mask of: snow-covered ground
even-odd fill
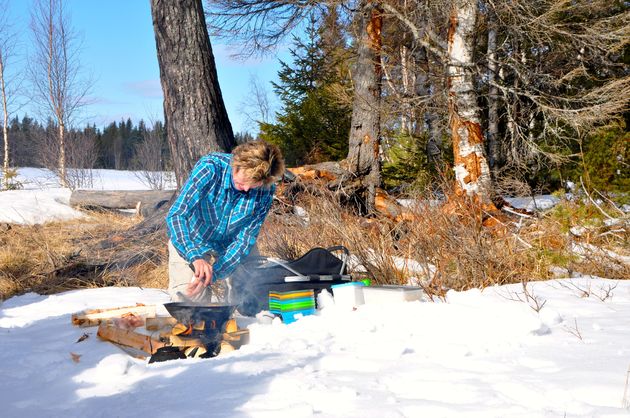
[[[81,212],[74,209],[69,206],[71,191],[66,188],[61,188],[57,177],[47,169],[33,168],[20,168],[16,180],[24,186],[22,190],[0,191],[0,223],[5,222],[23,224],[39,224],[49,221],[55,221],[75,219],[84,216]],[[130,171],[122,171],[98,169],[92,170],[93,178],[93,184],[92,189],[101,190],[145,190],[149,188],[142,180],[142,176],[136,175]],[[172,181],[168,186],[174,188]]]
[[[118,288],[85,289],[51,296],[29,294],[9,299],[0,307],[0,403],[3,417],[171,417],[176,416],[265,417],[625,417],[629,412],[621,406],[630,358],[630,283],[592,278],[531,283],[528,292],[545,306],[538,313],[519,298],[526,301],[521,285],[448,293],[445,302],[403,302],[386,305],[361,305],[356,311],[340,310],[326,301],[316,316],[307,316],[291,324],[240,318],[241,326],[250,325],[251,342],[237,351],[211,359],[179,360],[151,364],[128,356],[113,345],[99,340],[94,328],[82,329],[71,326],[70,314],[84,309],[165,302],[166,294],[158,289]],[[73,361],[71,353],[81,356],[78,362]],[[85,332],[90,338],[76,342]],[[591,295],[583,298],[582,289]],[[614,287],[607,299],[604,295]]]
[[[161,289],[107,288],[78,290],[50,296],[28,294],[7,299],[0,306],[0,417],[39,417],[293,417],[625,417],[629,415],[623,400],[630,360],[630,282],[591,277],[583,277],[530,283],[525,290],[518,284],[447,294],[446,300],[363,305],[352,311],[335,306],[329,294],[320,298],[320,311],[288,325],[261,315],[258,319],[238,317],[239,325],[250,329],[251,342],[237,351],[211,359],[187,359],[152,364],[130,357],[112,344],[98,340],[95,328],[80,329],[71,325],[70,314],[84,309],[167,302],[167,295]],[[29,223],[75,216],[67,206],[68,190],[28,180],[27,190],[0,193],[0,222],[29,219]],[[121,183],[109,186],[107,173],[102,173],[102,188],[144,188],[134,176],[113,171]],[[19,171],[26,179],[39,178],[28,169]],[[85,332],[89,338],[77,343]]]

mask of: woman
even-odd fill
[[[172,299],[178,301],[188,299],[209,304],[211,295],[208,286],[214,281],[227,278],[234,270],[252,251],[261,226],[271,207],[276,182],[282,177],[284,170],[284,161],[280,150],[274,145],[261,141],[254,141],[237,146],[232,154],[212,153],[201,158],[192,171],[166,218],[169,238],[169,293]]]

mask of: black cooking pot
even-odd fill
[[[222,332],[226,322],[230,319],[236,308],[236,305],[216,304],[199,305],[183,302],[170,302],[163,305],[171,315],[181,323],[186,325],[195,323],[204,320],[208,329],[214,321],[214,328]]]

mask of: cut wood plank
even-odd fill
[[[243,329],[234,332],[228,333],[224,333],[222,337],[223,337],[223,342],[226,342],[232,345],[234,349],[239,349],[241,346],[249,343],[249,329]]]
[[[220,344],[220,349],[219,354],[222,355],[236,350],[236,348],[229,343],[225,341],[222,341]]]
[[[177,335],[173,335],[168,337],[170,345],[177,347],[185,347],[204,346],[203,342],[200,339],[192,337],[182,337]]]
[[[96,309],[83,311],[72,315],[72,324],[81,327],[97,326],[108,320],[121,317],[126,314],[131,313],[135,315],[144,317],[151,316],[155,316],[156,309],[156,305],[137,305],[135,306],[122,307],[107,309]]]
[[[233,318],[228,320],[225,326],[225,332],[228,333],[236,332],[238,329],[238,327],[235,318],[234,320]]]
[[[159,316],[155,317],[146,317],[146,329],[150,331],[157,331],[165,327],[174,325],[178,322],[175,318],[168,316]]]
[[[104,323],[99,326],[97,336],[105,340],[124,346],[130,347],[144,352],[148,354],[153,354],[160,348],[166,345],[165,343],[149,335],[142,334],[136,331],[123,329]]]
[[[249,335],[249,330],[247,329],[242,329],[244,330],[240,330],[233,332],[229,332],[223,333],[223,340],[228,341],[238,341],[242,339],[244,337],[248,337]]]

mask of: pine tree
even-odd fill
[[[339,101],[336,91],[348,84],[347,73],[342,70],[345,60],[342,35],[334,42],[325,36],[335,30],[339,33],[335,15],[328,13],[318,28],[314,14],[310,19],[304,40],[294,35],[291,49],[292,63],[281,62],[281,68],[279,72],[279,83],[273,83],[273,87],[283,104],[282,110],[276,114],[277,123],[260,123],[261,138],[277,144],[281,147],[287,162],[291,165],[343,159],[347,154],[347,145],[350,122],[350,108]]]

